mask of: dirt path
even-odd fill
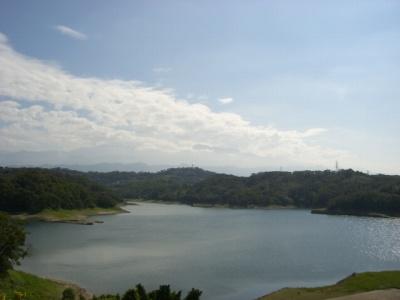
[[[361,293],[352,295],[333,298],[328,299],[331,300],[400,300],[400,289],[390,289],[386,290],[380,290],[368,292]]]

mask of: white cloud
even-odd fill
[[[82,40],[86,40],[87,38],[87,36],[85,34],[71,28],[63,25],[58,25],[54,27],[57,31],[64,35],[68,36],[75,39]]]
[[[133,161],[142,160],[152,162],[162,158],[166,160],[174,158],[176,161],[207,164],[226,164],[233,163],[238,166],[263,165],[273,162],[330,166],[334,160],[344,156],[343,152],[312,144],[309,138],[322,133],[325,129],[313,128],[303,131],[292,130],[288,131],[266,126],[254,126],[237,114],[213,112],[208,106],[201,104],[191,104],[184,100],[178,100],[171,91],[157,89],[135,81],[111,80],[78,77],[48,63],[19,54],[9,45],[5,36],[0,34],[0,96],[8,101],[0,101],[0,151],[70,151],[83,148],[100,147],[118,147],[126,153],[131,153]]]
[[[226,97],[222,98],[219,98],[218,101],[222,104],[228,104],[233,102],[235,100],[231,97]]]

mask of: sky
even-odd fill
[[[376,173],[400,174],[400,1],[377,0],[351,1],[234,1],[149,0],[137,1],[46,1],[0,0],[0,164],[7,165],[7,157],[30,157],[32,164],[45,162],[62,164],[121,163],[143,162],[148,164],[191,165],[206,167],[228,166],[258,170],[272,170],[333,169],[337,160],[340,167]]]

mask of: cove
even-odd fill
[[[233,300],[252,299],[285,286],[317,286],[332,283],[354,272],[400,269],[400,219],[389,219],[343,216],[315,215],[306,210],[289,209],[273,210],[208,208],[148,203],[125,206],[131,213],[110,216],[94,217],[105,223],[92,226],[66,224],[32,223],[27,226],[30,255],[23,260],[20,269],[35,274],[74,282],[96,294],[122,292],[138,283],[142,283],[149,290],[161,284],[170,284],[173,288],[186,290],[194,287],[203,290],[202,300]]]

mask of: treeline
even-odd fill
[[[53,170],[34,168],[0,168],[0,210],[5,212],[16,213],[24,212],[35,213],[45,209],[76,209],[98,207],[112,207],[122,200],[120,197],[113,193],[107,188],[88,179],[80,174],[70,174],[61,170],[53,169]]]
[[[338,172],[326,171],[274,172],[259,173],[246,178],[232,176],[220,175],[211,177],[193,186],[182,199],[185,203],[205,203],[226,204],[232,206],[267,206],[272,205],[293,206],[307,208],[326,208],[330,210],[344,211],[377,212],[391,214],[400,214],[400,176],[369,175],[351,170],[343,170]]]
[[[174,201],[189,204],[211,204],[226,205],[234,207],[268,206],[272,205],[291,206],[306,208],[327,208],[328,210],[345,211],[374,212],[395,215],[400,214],[400,176],[376,175],[370,175],[352,170],[328,171],[266,172],[254,174],[248,177],[241,177],[230,175],[212,173],[196,168],[179,168],[156,173],[114,172],[108,173],[86,173],[88,177],[109,187],[123,198],[140,198],[146,200],[163,200]]]
[[[400,176],[370,175],[352,170],[328,171],[266,172],[254,174],[248,177],[219,174],[197,168],[174,168],[155,173],[139,172],[89,172],[85,173],[66,169],[24,169],[0,168],[0,210],[12,212],[36,212],[46,208],[64,208],[109,207],[114,205],[123,198],[172,201],[188,204],[226,205],[233,207],[246,207],[278,205],[305,208],[325,208],[330,211],[364,213],[373,212],[400,216]]]
[[[202,293],[200,290],[192,288],[183,299],[181,291],[175,291],[171,290],[169,285],[162,285],[157,289],[150,292],[147,292],[144,287],[139,283],[136,287],[128,290],[121,296],[118,294],[114,295],[110,294],[108,295],[94,296],[92,300],[182,300],[199,300]]]

